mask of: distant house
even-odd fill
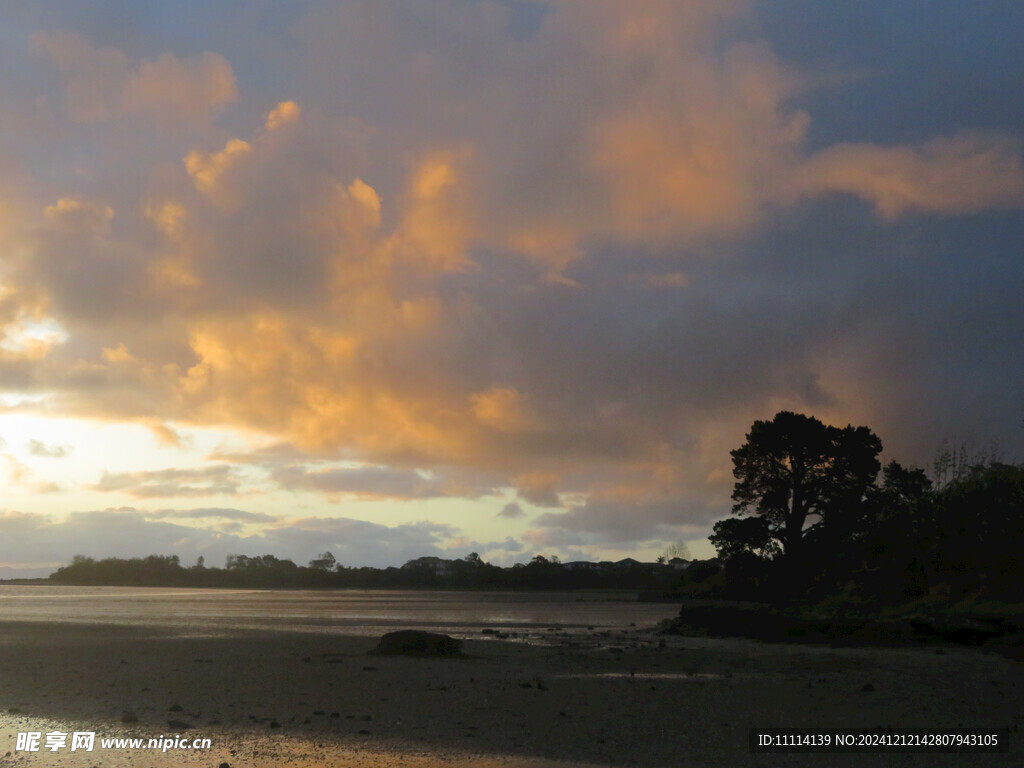
[[[645,567],[642,563],[632,558],[624,558],[623,560],[617,561],[613,564],[616,570],[632,570]]]
[[[667,561],[666,565],[675,570],[684,570],[690,566],[691,562],[678,557],[674,557]]]

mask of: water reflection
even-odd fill
[[[606,631],[653,625],[677,612],[673,604],[640,603],[629,593],[416,591],[360,590],[286,591],[96,587],[65,587],[2,585],[0,589],[0,621],[87,623],[173,628],[177,634],[206,635],[232,630],[285,630],[337,634],[378,635],[389,628],[416,627],[468,637],[480,636],[481,628],[538,632],[587,627]]]

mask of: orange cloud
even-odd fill
[[[249,154],[252,148],[248,142],[238,139],[230,139],[220,152],[207,154],[197,151],[191,152],[184,161],[187,172],[194,179],[197,189],[213,199],[223,202],[226,198],[222,196],[221,178],[228,171],[243,157]]]
[[[531,413],[525,397],[517,390],[511,388],[493,387],[485,391],[472,394],[470,398],[473,414],[482,425],[500,432],[517,433],[533,431],[539,427],[538,421]]]
[[[557,473],[539,471],[521,474],[513,478],[511,482],[517,491],[518,497],[535,505],[549,507],[556,507],[562,505],[557,492],[562,479]]]
[[[299,106],[293,101],[282,101],[272,110],[268,114],[265,121],[265,129],[269,131],[277,129],[284,125],[297,119],[301,113]]]
[[[88,231],[99,234],[107,231],[114,214],[113,208],[93,201],[83,201],[72,198],[62,198],[55,204],[44,208],[45,218],[54,225],[58,227]]]
[[[124,115],[144,114],[163,120],[206,117],[214,110],[236,99],[235,78],[229,63],[219,54],[208,52],[192,58],[182,59],[170,54],[164,54],[153,60],[144,60],[133,66],[124,52],[112,47],[97,48],[75,33],[38,33],[33,39],[36,46],[45,52],[64,78],[64,104],[67,115],[73,122],[84,123],[102,122]]]
[[[433,89],[397,105],[402,124],[370,125],[354,140],[348,115],[333,115],[328,96],[306,108],[283,99],[236,139],[208,123],[166,151],[184,162],[141,169],[141,205],[134,210],[108,189],[116,207],[75,194],[76,181],[42,199],[58,201],[31,216],[40,231],[34,257],[3,256],[32,264],[3,277],[0,319],[12,333],[57,311],[73,344],[37,339],[19,351],[17,380],[60,393],[61,409],[154,423],[211,424],[264,432],[315,451],[411,466],[466,465],[515,486],[527,501],[558,504],[570,490],[625,504],[656,495],[659,503],[688,484],[720,491],[728,479],[728,453],[743,433],[682,453],[661,450],[666,435],[691,435],[704,429],[678,417],[691,403],[671,404],[659,389],[678,385],[680,402],[715,386],[717,349],[692,337],[718,338],[714,323],[751,325],[750,317],[723,311],[707,293],[707,319],[687,314],[689,300],[701,297],[703,265],[689,275],[678,259],[722,238],[744,237],[767,216],[807,198],[845,192],[865,199],[887,220],[918,211],[953,214],[1022,205],[1024,173],[1017,147],[1006,139],[965,134],[912,145],[843,144],[812,152],[806,140],[810,117],[792,106],[808,79],[784,65],[767,44],[727,41],[719,31],[748,7],[746,2],[559,0],[533,36],[512,44],[497,32],[471,74],[460,57],[472,51],[403,51],[400,36],[388,39],[376,62],[428,75],[415,81]],[[36,41],[63,76],[65,114],[74,123],[96,123],[121,117],[205,119],[237,97],[231,65],[217,54],[137,60],[69,34],[43,34]],[[653,251],[672,253],[669,265],[604,272],[600,252],[606,243],[641,262]],[[744,424],[765,402],[745,390],[702,401],[745,403]],[[467,39],[475,36],[476,9],[466,11]],[[598,281],[623,291],[590,294]],[[507,22],[491,7],[485,22]],[[625,294],[651,299],[650,310]]]

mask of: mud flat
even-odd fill
[[[1006,656],[957,647],[893,648],[784,644],[725,638],[661,637],[644,628],[606,632],[546,630],[513,638],[484,635],[464,643],[465,658],[413,658],[367,655],[376,638],[302,633],[235,631],[197,638],[166,629],[69,624],[0,622],[0,765],[47,765],[322,766],[490,766],[508,768],[552,768],[569,765],[639,766],[1024,765],[1019,729],[1023,720],[1024,666]],[[970,755],[750,754],[749,729],[772,728],[1010,728],[1011,754]],[[93,753],[16,751],[17,731],[95,731],[98,745]],[[210,750],[159,752],[137,749],[99,749],[100,737],[211,739]]]

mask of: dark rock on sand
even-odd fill
[[[383,635],[378,644],[370,653],[381,655],[427,656],[434,657],[462,657],[461,641],[444,634],[434,633],[418,630],[400,630]]]

